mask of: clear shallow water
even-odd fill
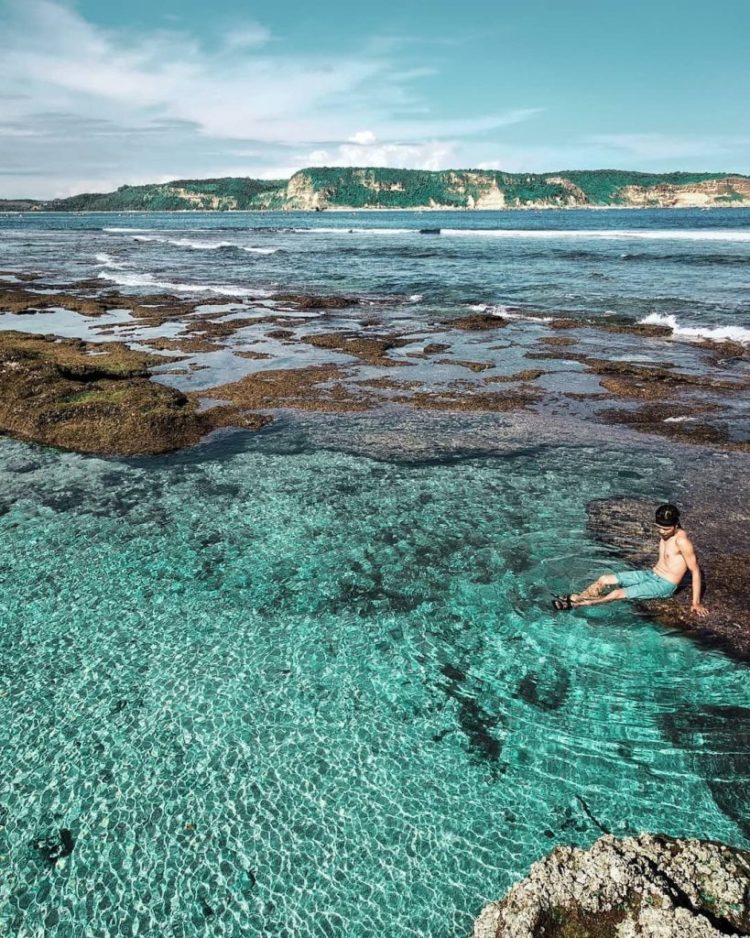
[[[464,310],[468,303],[508,304],[584,317],[615,313],[639,320],[648,317],[674,317],[677,329],[698,329],[707,336],[750,339],[750,209],[694,210],[305,213],[117,213],[0,215],[0,268],[39,271],[62,281],[93,277],[130,291],[167,290],[185,295],[202,290],[213,296],[295,289],[389,297],[414,296],[425,320],[437,310]],[[420,234],[420,229],[441,229],[441,234]]]
[[[668,458],[600,446],[537,447],[488,458],[395,463],[331,449],[283,426],[255,437],[239,435],[170,459],[129,463],[91,459],[0,441],[4,513],[0,518],[0,753],[1,856],[0,923],[13,936],[123,935],[464,936],[484,901],[498,896],[556,843],[590,843],[604,827],[620,833],[646,829],[748,844],[746,737],[750,697],[746,670],[649,625],[627,607],[552,618],[547,588],[563,589],[609,566],[613,558],[585,534],[585,505],[590,498],[634,493],[658,499],[680,493],[680,471]],[[76,839],[73,853],[52,866],[35,843],[55,840],[63,827]]]

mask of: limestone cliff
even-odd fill
[[[713,207],[735,202],[750,204],[750,178],[738,176],[729,176],[722,179],[707,180],[687,186],[665,184],[649,187],[635,185],[623,187],[622,196],[627,204],[636,207]]]
[[[478,169],[434,171],[394,169],[378,167],[318,167],[300,170],[287,181],[234,177],[199,180],[183,180],[144,186],[122,186],[114,193],[88,194],[44,202],[0,200],[0,210],[15,210],[22,204],[25,210],[72,211],[268,210],[379,209],[460,209],[479,210],[516,208],[635,207],[719,207],[750,205],[750,177],[733,174],[709,173],[682,173],[652,174],[615,170],[577,170],[543,174],[515,173]]]
[[[600,207],[670,207],[750,205],[750,178],[737,175],[673,173],[667,174],[649,174],[620,171],[574,171],[551,174],[513,174],[490,170],[463,170],[429,171],[380,168],[325,167],[300,170],[291,178],[279,207],[292,210],[420,209],[474,209]]]

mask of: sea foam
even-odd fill
[[[119,271],[105,270],[98,274],[99,278],[111,281],[123,286],[156,288],[173,292],[200,293],[212,293],[230,296],[243,296],[251,293],[255,296],[267,296],[269,292],[258,288],[226,284],[213,285],[209,284],[187,283],[164,281],[160,281],[147,274],[125,273]]]
[[[493,305],[481,303],[470,305],[469,309],[475,312],[482,312],[505,319],[540,323],[550,322],[555,318],[551,316],[535,315],[527,315],[516,310],[512,311],[509,307],[503,304],[499,304]]]
[[[253,247],[240,245],[230,241],[217,241],[197,240],[185,238],[169,238],[145,235],[136,235],[133,240],[139,242],[152,242],[170,244],[182,248],[193,250],[203,250],[234,249],[249,253],[266,255],[275,253],[280,249],[269,247]]]
[[[120,270],[128,266],[125,263],[116,261],[111,255],[102,252],[95,255],[95,259],[98,265]]]
[[[666,325],[672,329],[674,335],[695,339],[706,339],[714,341],[731,341],[743,343],[750,343],[750,329],[739,326],[693,327],[681,325],[674,314],[665,315],[657,313],[652,313],[641,319],[638,323],[650,325]]]
[[[604,229],[600,230],[592,229],[566,230],[548,229],[452,229],[445,228],[440,231],[443,236],[507,238],[594,240],[651,240],[737,242],[750,242],[750,231],[734,229],[720,230],[690,230]]]

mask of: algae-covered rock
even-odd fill
[[[0,431],[25,440],[82,452],[109,455],[158,454],[196,443],[210,430],[229,425],[257,428],[268,422],[268,418],[245,414],[233,408],[217,408],[202,412],[197,398],[149,380],[149,368],[164,361],[157,356],[135,351],[119,343],[94,344],[51,336],[36,336],[11,331],[0,334]]]
[[[528,876],[510,890],[503,900],[486,905],[477,919],[471,938],[656,938],[714,938],[750,935],[750,854],[722,844],[647,834],[621,840],[607,834],[586,850],[563,845],[532,866]]]

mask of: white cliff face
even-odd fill
[[[327,201],[323,191],[316,190],[312,180],[302,171],[293,175],[287,184],[285,209],[292,210],[313,210],[327,208]]]
[[[363,194],[356,207],[375,208],[393,208],[399,205],[409,208],[464,208],[472,210],[500,210],[507,208],[581,207],[591,204],[584,190],[563,175],[544,177],[544,182],[556,187],[558,192],[522,203],[505,192],[503,179],[495,173],[481,170],[445,171],[437,183],[438,193],[420,195],[420,189],[412,190],[407,170],[403,180],[379,179],[377,169],[352,169],[345,185],[358,187]],[[750,179],[737,176],[728,176],[719,179],[679,184],[666,183],[654,186],[625,186],[615,194],[614,205],[630,207],[725,207],[735,205],[750,204]],[[315,181],[314,171],[301,170],[288,181],[281,206],[287,210],[320,210],[328,208],[343,210],[350,208],[337,193],[339,182],[334,175],[323,185]],[[403,200],[394,204],[392,193],[403,193]]]
[[[626,204],[636,207],[715,207],[747,203],[750,199],[750,181],[741,177],[727,177],[723,179],[712,180],[684,185],[673,185],[667,184],[651,187],[629,186],[622,188],[621,194]]]
[[[634,838],[619,839],[607,834],[586,850],[562,846],[532,866],[528,876],[510,890],[503,900],[486,906],[477,920],[471,938],[602,938],[723,938],[729,935],[750,935],[750,854],[721,844],[644,834]]]

